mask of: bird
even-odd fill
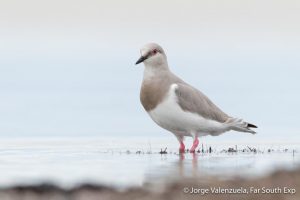
[[[246,122],[242,119],[229,116],[213,103],[206,95],[177,76],[170,70],[165,52],[161,46],[155,43],[149,43],[140,48],[140,57],[135,64],[137,65],[143,62],[144,68],[143,78],[140,91],[140,100],[142,105],[154,122],[159,126],[175,135],[180,144],[179,153],[185,153],[186,151],[184,143],[184,137],[193,137],[193,143],[189,152],[194,154],[199,142],[199,137],[210,135],[213,136],[217,136],[231,130],[242,132],[247,132],[253,134],[257,133],[251,128],[257,128],[256,125]]]

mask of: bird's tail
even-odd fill
[[[246,122],[241,119],[237,118],[229,118],[226,122],[229,126],[230,129],[233,130],[241,132],[248,132],[253,134],[257,133],[250,128],[257,128],[257,126],[253,124]]]

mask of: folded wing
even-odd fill
[[[195,88],[187,84],[183,83],[178,83],[175,92],[177,96],[178,102],[180,106],[183,110],[198,114],[199,115],[207,119],[209,119],[217,121],[222,123],[226,122],[229,117],[226,113],[225,113],[219,108],[207,97],[201,92]]]

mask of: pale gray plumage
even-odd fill
[[[179,83],[176,92],[178,98],[178,102],[182,109],[186,111],[193,112],[198,114],[205,118],[217,121],[223,123],[230,117],[221,110],[209,99],[203,93],[189,85],[185,83]]]

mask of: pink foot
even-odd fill
[[[199,143],[199,141],[197,137],[194,141],[192,146],[190,150],[190,153],[195,153],[195,149],[196,149]]]
[[[185,146],[183,142],[180,142],[179,154],[180,153],[185,153]]]

